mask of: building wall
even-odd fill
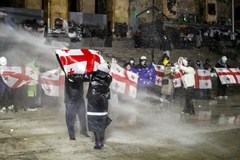
[[[220,0],[176,0],[176,2],[172,8],[172,10],[176,12],[176,14],[171,13],[168,9],[167,4],[170,0],[155,0],[157,8],[163,11],[163,12],[168,18],[176,20],[180,17],[180,14],[192,14],[199,15],[200,11],[200,7],[203,11],[203,17],[200,17],[201,20],[207,22],[217,22],[220,16],[227,19],[231,16],[231,0],[227,1],[229,3],[226,3]],[[108,20],[111,24],[112,27],[116,21],[121,23],[125,22],[129,24],[130,21],[134,21],[135,16],[140,13],[146,9],[152,6],[152,0],[107,0],[107,12]],[[9,0],[10,7],[19,7],[33,9],[40,9],[44,8],[45,22],[48,22],[47,18],[50,17],[50,22],[52,28],[53,24],[55,18],[61,18],[68,21],[68,6],[69,0],[44,0],[44,6],[42,6],[42,0]],[[95,0],[76,0],[77,4],[77,11],[85,13],[95,13]],[[144,23],[152,21],[152,14],[142,14],[137,20]],[[216,3],[216,15],[209,15],[207,3]],[[235,7],[240,6],[240,1],[235,0]]]
[[[211,23],[216,22],[217,22],[217,18],[218,12],[217,7],[218,9],[217,5],[217,1],[215,0],[206,0],[206,21]],[[208,13],[209,9],[208,5],[210,4],[215,4],[216,15],[215,13],[215,15],[211,15]]]
[[[113,0],[114,2],[113,6],[114,8],[114,14],[113,12],[114,20],[115,22],[119,22],[123,23],[124,22],[128,23],[129,17],[129,0]]]
[[[86,13],[93,13],[94,15],[95,11],[95,0],[86,0],[88,1],[84,0],[83,0],[80,5],[82,4],[82,8],[81,12]]]
[[[217,7],[218,12],[219,10],[218,15],[218,22],[223,23],[224,20],[226,24],[230,24],[231,20],[231,10],[232,6],[231,8],[231,3],[227,3],[225,2],[219,1]]]
[[[177,19],[177,14],[175,13],[175,14],[170,12],[170,11],[167,6],[168,0],[164,0],[162,1],[163,5],[163,12],[168,18],[173,19]],[[175,12],[177,12],[177,2],[174,6],[173,4],[172,11]]]
[[[25,8],[32,9],[42,9],[42,0],[25,0]]]
[[[53,28],[54,26],[54,20],[57,18],[62,18],[64,20],[68,20],[68,0],[45,0],[43,5],[44,11],[44,22],[47,23],[47,27],[49,28]]]

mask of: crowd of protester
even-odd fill
[[[7,85],[3,80],[4,76],[0,75],[0,112],[4,112],[13,111],[17,112],[20,110],[28,111],[27,110],[31,111],[38,110],[36,109],[45,105],[52,106],[58,105],[57,104],[59,99],[58,97],[54,97],[48,98],[50,97],[45,95],[40,83],[34,84],[26,84],[22,85],[19,87],[15,87],[13,88]],[[22,64],[18,67],[21,67],[24,72],[26,72],[26,68],[30,68],[33,72],[39,73],[44,71],[46,70],[39,65],[39,61],[40,61],[44,60],[39,55],[37,59],[33,58],[31,58],[26,64]],[[6,57],[0,57],[0,66],[5,66],[9,67],[8,61],[7,61]],[[40,78],[40,73],[39,76]]]
[[[164,66],[162,80],[162,84],[157,92],[160,102],[172,102],[175,96],[175,89],[173,83],[173,79],[175,78],[175,74],[181,70],[186,73],[188,73],[187,66],[192,68],[189,70],[194,70],[193,77],[196,70],[200,69],[207,70],[211,72],[215,72],[215,68],[230,68],[227,62],[227,56],[222,56],[220,60],[215,65],[207,58],[203,64],[201,60],[197,60],[194,62],[190,59],[182,58],[181,62],[172,63],[168,54],[163,54],[163,55],[157,64],[148,61],[146,56],[141,56],[137,65],[134,58],[129,59],[128,63],[125,63],[123,67],[129,71],[139,74],[138,85],[138,93],[146,91],[155,91],[157,87],[156,87],[155,83],[156,79],[156,71],[153,65],[160,65]],[[0,85],[1,89],[1,113],[9,110],[13,110],[17,111],[22,108],[25,110],[28,108],[32,109],[40,107],[42,105],[43,93],[41,86],[39,84],[33,85],[24,85],[14,90],[8,87],[3,81],[1,76],[1,81]],[[219,78],[217,78],[217,85],[216,96],[212,95],[212,89],[204,89],[194,88],[191,82],[192,91],[188,94],[194,97],[191,98],[210,100],[214,98],[223,99],[227,99],[227,84],[222,84]],[[34,60],[25,65],[36,71],[39,71],[39,67]],[[1,57],[1,66],[7,66],[7,61],[5,57]],[[182,81],[183,88],[189,88],[188,84]],[[187,103],[191,100],[186,100]],[[195,78],[188,78],[193,80]]]
[[[107,62],[97,65],[97,70],[91,73],[66,75],[65,78],[65,88],[64,101],[66,109],[65,112],[65,118],[70,141],[71,140],[76,140],[75,135],[75,128],[74,130],[76,115],[79,119],[80,125],[80,133],[86,137],[89,137],[88,132],[89,131],[93,132],[95,139],[94,149],[101,149],[104,147],[105,139],[105,133],[107,126],[111,123],[111,119],[108,116],[108,102],[111,94],[110,85],[112,81],[111,71],[111,65]],[[201,89],[195,88],[195,76],[196,70],[201,69],[207,70],[214,73],[216,68],[230,68],[227,62],[227,57],[223,56],[216,62],[215,66],[211,64],[209,59],[206,59],[204,63],[200,60],[194,61],[185,57],[179,57],[178,61],[174,63],[171,60],[169,54],[165,53],[157,64],[148,60],[146,56],[141,56],[138,63],[135,63],[135,58],[130,58],[128,62],[123,67],[129,71],[138,74],[137,91],[137,95],[136,99],[143,99],[142,93],[155,93],[159,98],[159,103],[173,103],[175,98],[175,90],[173,80],[177,73],[182,73],[181,80],[183,92],[185,93],[180,96],[184,99],[184,105],[181,114],[194,115],[195,111],[193,103],[193,99],[201,99],[208,100],[213,99],[211,89]],[[43,93],[39,84],[31,85],[25,85],[22,87],[15,89],[9,87],[3,82],[2,75],[0,78],[0,94],[1,108],[0,112],[18,111],[20,105],[26,110],[26,108],[35,109],[42,106],[42,97]],[[227,85],[221,83],[221,82],[218,76],[217,85],[216,99],[228,99],[227,89]],[[163,65],[162,86],[156,86],[156,65]],[[41,70],[34,59],[25,65],[37,72]],[[86,96],[88,100],[86,106],[84,96],[84,82],[89,82],[89,84]],[[0,57],[0,66],[7,66],[7,59],[4,57]],[[132,98],[125,98],[120,96],[120,101],[132,101]]]
[[[196,60],[196,63],[192,60],[185,57],[180,57],[179,61],[175,63],[172,63],[169,56],[164,53],[162,57],[157,64],[155,64],[152,62],[148,62],[146,56],[141,56],[139,59],[139,63],[135,65],[135,60],[132,58],[126,63],[122,66],[126,69],[135,73],[139,74],[138,85],[138,96],[143,91],[149,90],[147,91],[153,92],[156,87],[155,82],[155,70],[153,66],[154,65],[160,65],[164,66],[162,80],[162,84],[157,91],[157,95],[159,96],[160,102],[164,103],[165,102],[173,102],[175,97],[175,89],[173,84],[173,80],[177,72],[181,71],[183,74],[181,78],[182,87],[185,91],[185,106],[182,113],[195,114],[192,99],[212,100],[215,99],[228,99],[228,95],[227,90],[228,84],[222,84],[219,78],[216,73],[215,68],[228,68],[232,67],[228,65],[226,56],[222,56],[215,64],[215,65],[207,58],[203,64],[201,60]],[[208,89],[210,88],[203,89],[195,88],[195,76],[196,70],[206,70],[213,74],[210,75],[217,77],[217,84],[216,95],[211,91],[215,88]]]

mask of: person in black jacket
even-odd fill
[[[217,85],[217,97],[218,99],[222,99],[222,98],[226,99],[228,98],[227,95],[227,84],[222,84],[219,77],[218,76]],[[227,58],[226,56],[222,56],[222,57],[217,63],[215,66],[215,68],[230,68],[230,67],[227,63]]]
[[[76,115],[78,115],[78,116],[80,123],[80,134],[84,135],[84,136],[88,137],[86,123],[86,112],[85,103],[83,95],[83,82],[74,82],[66,77],[65,78],[65,88],[64,101],[66,109],[65,113],[65,117],[68,130],[68,135],[69,133],[70,140],[76,140],[75,137],[75,132],[74,127]]]
[[[111,120],[108,116],[108,99],[110,99],[110,88],[109,88],[112,81],[112,78],[110,74],[109,75],[110,69],[110,64],[108,63],[103,63],[98,65],[98,70],[89,74],[81,75],[75,74],[74,76],[73,74],[71,79],[78,82],[85,81],[89,81],[89,86],[87,94],[88,103],[87,105],[88,127],[89,131],[93,131],[95,138],[95,144],[94,149],[101,149],[104,145],[105,131],[107,126],[110,124]]]

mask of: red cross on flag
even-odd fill
[[[63,96],[64,84],[64,75],[61,75],[57,69],[53,69],[55,70],[52,70],[42,73],[40,77],[40,82],[43,90],[46,95],[50,96],[54,96],[58,97],[59,96]]]
[[[174,88],[182,87],[181,86],[181,78],[183,74],[183,73],[179,71],[178,73],[175,73],[173,81]]]
[[[136,97],[137,93],[137,88],[138,76],[137,74],[127,70],[121,67],[116,63],[112,63],[111,68],[111,75],[113,79],[110,88],[111,86],[111,89],[123,94],[128,95],[134,98]]]
[[[222,84],[240,84],[240,70],[237,68],[215,68],[216,71],[218,76],[219,76],[220,80]]]
[[[211,89],[212,87],[211,74],[209,70],[199,69],[197,71],[196,69],[195,76],[195,88],[200,89]]]
[[[162,79],[164,75],[164,66],[162,65],[155,65],[154,63],[153,67],[154,66],[156,73],[156,77],[155,84],[159,86],[162,86]]]
[[[101,63],[106,62],[100,54],[100,51],[93,50],[89,49],[74,49],[68,50],[70,49],[65,49],[59,50],[59,49],[55,51],[57,58],[61,66],[65,73],[66,74],[68,75],[76,73],[77,74],[82,74],[92,72],[97,70],[97,65]]]
[[[38,82],[38,77],[39,73],[35,71],[31,68],[27,67],[23,67],[17,66],[13,67],[1,66],[1,74],[4,82],[11,88],[18,88],[25,84],[32,85],[37,84]]]

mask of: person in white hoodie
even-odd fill
[[[195,79],[194,74],[195,76],[195,72],[194,68],[189,65],[188,66],[188,62],[186,58],[182,58],[182,56],[179,60],[179,69],[183,72],[183,76],[181,78],[182,81],[185,89],[186,89],[185,102],[185,106],[182,112],[183,113],[191,114],[195,114],[195,110],[194,109],[192,100],[194,97],[194,93]]]

